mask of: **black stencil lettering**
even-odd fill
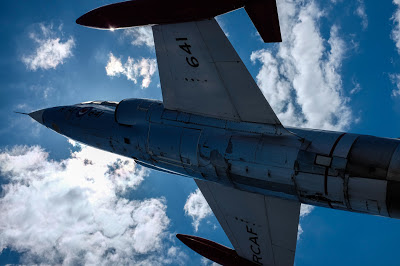
[[[189,63],[189,60],[186,56],[186,60],[188,64],[192,67],[198,67],[199,65],[199,63],[197,59],[196,58],[192,56],[190,60],[191,60]]]
[[[263,259],[261,257],[257,257],[259,256],[253,254],[253,262],[257,263],[259,265],[263,265],[259,260]]]
[[[249,240],[258,246],[260,245],[257,243],[257,241],[258,237],[250,237]]]
[[[257,235],[257,232],[256,234],[250,226],[250,228],[246,225],[247,232],[253,234],[253,235]]]
[[[183,45],[179,45],[179,47],[187,53],[190,54],[192,54],[190,50],[191,45],[190,45],[185,42]]]
[[[256,247],[257,252],[256,250],[255,252],[255,248],[254,250],[253,245],[251,245],[250,248],[254,254],[258,255],[262,252],[261,251],[259,247]]]

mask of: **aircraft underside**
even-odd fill
[[[100,28],[116,28],[154,24],[160,24],[152,26],[163,100],[127,99],[118,103],[108,102],[90,102],[69,106],[53,107],[28,114],[35,120],[58,133],[91,146],[132,158],[139,164],[149,168],[194,178],[196,182],[233,246],[233,250],[208,240],[192,236],[178,235],[179,239],[195,251],[208,258],[223,265],[294,265],[300,207],[301,203],[400,219],[400,140],[338,132],[284,127],[274,112],[233,47],[213,17],[238,8],[244,7],[265,42],[282,41],[275,1],[251,0],[217,1],[212,11],[206,2],[185,2],[185,9],[179,9],[181,1],[174,2],[138,0],[110,5],[93,10],[77,20],[78,24]],[[149,14],[155,2],[166,9]]]

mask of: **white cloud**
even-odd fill
[[[315,207],[311,205],[303,204],[301,204],[300,214],[300,218],[303,218],[310,214]]]
[[[361,21],[361,23],[363,30],[366,30],[368,26],[368,17],[367,17],[365,5],[364,0],[357,0],[357,5],[358,3],[356,10],[355,9],[355,14],[360,17]]]
[[[122,64],[121,59],[115,57],[111,52],[109,55],[109,60],[105,68],[108,76],[116,76],[125,75],[127,79],[132,81],[136,84],[139,78],[143,79],[141,83],[142,88],[146,88],[150,85],[152,77],[156,71],[157,67],[156,59],[143,58],[139,60],[136,60],[130,57],[129,56],[125,64]]]
[[[215,18],[220,27],[226,36],[229,37],[230,35],[228,31],[227,30],[225,21],[220,17],[217,17]]]
[[[120,59],[115,57],[114,56],[111,52],[109,55],[109,60],[105,69],[108,76],[116,76],[122,74],[124,74],[125,70],[123,65],[122,64]]]
[[[391,36],[394,41],[399,55],[400,55],[400,0],[393,0],[393,4],[396,5],[396,9],[392,17],[393,22],[394,20],[394,25],[393,29],[391,33]],[[391,74],[389,76],[393,84],[395,84],[396,88],[392,91],[392,96],[396,96],[395,97],[400,95],[400,74]]]
[[[132,265],[159,265],[169,262],[177,262],[177,257],[183,261],[185,255],[177,248],[166,247],[170,233],[166,232],[170,222],[166,214],[166,201],[162,198],[152,198],[141,201],[137,200],[129,200],[121,196],[129,189],[136,189],[148,172],[137,166],[132,160],[92,148],[83,146],[80,151],[72,152],[70,158],[59,161],[50,160],[47,153],[40,147],[17,146],[9,150],[3,150],[0,154],[0,174],[8,183],[2,186],[2,196],[0,200],[0,252],[8,247],[21,253],[23,263],[53,264]]]
[[[61,38],[56,35],[61,35],[61,33],[57,34],[53,29],[52,25],[46,27],[44,24],[40,24],[41,33],[37,34],[33,32],[30,33],[30,37],[36,44],[36,48],[32,54],[22,56],[22,60],[30,70],[36,71],[37,69],[41,68],[46,70],[51,68],[55,69],[59,64],[63,64],[67,58],[72,57],[72,49],[75,45],[74,39],[70,37],[62,42]],[[58,28],[61,30],[61,27]]]
[[[392,33],[392,39],[393,39],[395,43],[399,54],[400,54],[400,0],[393,0],[393,4],[396,5],[396,9],[392,17],[392,20],[394,21],[394,25],[391,35]]]
[[[400,96],[400,74],[392,74],[390,75],[389,76],[392,82],[396,87],[397,88],[392,91],[392,96],[396,97],[399,96]]]
[[[352,83],[354,87],[350,92],[350,94],[353,94],[351,95],[358,93],[362,89],[360,84],[356,81],[353,79]]]
[[[298,232],[297,239],[299,240],[301,236],[302,233],[304,232],[301,225],[302,219],[309,215],[313,210],[316,207],[309,205],[305,204],[301,204],[300,214],[300,218],[298,228]]]
[[[143,27],[139,27],[129,28],[124,30],[124,36],[125,36],[131,39],[131,44],[135,46],[146,46],[150,48],[154,47],[154,42],[152,30],[150,26],[141,26]]]
[[[190,194],[184,206],[185,213],[193,219],[193,223],[192,224],[194,228],[194,229],[197,233],[201,220],[212,214],[212,211],[208,204],[206,200],[199,189],[196,189],[196,191]]]
[[[256,79],[262,91],[284,125],[340,130],[347,128],[352,121],[352,114],[348,104],[348,99],[343,96],[342,80],[340,70],[345,50],[344,42],[338,35],[339,30],[335,25],[331,27],[329,40],[325,40],[320,33],[319,20],[324,14],[313,1],[277,1],[283,42],[279,46],[278,52],[274,54],[269,50],[259,50],[252,53],[251,58],[253,62],[261,61],[262,65]]]
[[[221,265],[208,259],[204,257],[202,257],[201,260],[202,265],[207,266],[216,266]]]

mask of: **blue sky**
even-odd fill
[[[210,265],[175,239],[175,233],[194,234],[230,246],[229,241],[191,179],[141,169],[126,159],[79,145],[12,111],[30,111],[53,106],[66,105],[97,99],[119,101],[126,98],[162,98],[150,29],[99,31],[75,25],[75,19],[93,8],[116,1],[4,1],[0,3],[1,20],[0,65],[0,184],[0,263],[129,264]],[[282,44],[264,44],[244,11],[240,10],[218,17],[220,24],[284,125],[348,131],[385,137],[400,138],[400,1],[321,1],[278,1],[283,40]],[[399,265],[400,221],[392,219],[318,208],[309,209],[300,220],[302,231],[297,244],[295,265]]]

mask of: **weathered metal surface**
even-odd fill
[[[387,187],[386,200],[387,208],[389,215],[389,217],[400,219],[400,182],[394,181],[388,181]]]
[[[155,160],[166,160],[173,164],[178,165],[182,165],[180,154],[180,145],[182,134],[182,127],[178,127],[165,125],[156,123],[150,123],[149,131],[148,144],[148,151],[150,155],[154,157]]]
[[[117,106],[115,110],[115,121],[122,125],[134,125],[138,123],[142,123],[147,118],[149,107],[153,104],[158,102],[152,100],[132,99],[127,99],[120,102]]]
[[[400,181],[400,145],[398,145],[392,156],[388,169],[387,180]]]
[[[331,156],[331,151],[335,144],[337,140],[343,133],[339,132],[331,132],[327,134],[319,134],[311,143],[307,148],[306,151],[328,156]]]
[[[359,177],[354,177],[349,179],[348,190],[350,204],[352,209],[361,212],[370,213],[370,214],[387,216],[388,212],[386,206],[386,195],[387,181],[383,180],[361,178]]]
[[[379,179],[386,179],[389,166],[393,153],[399,141],[393,139],[381,138],[370,136],[359,136],[352,146],[348,156],[348,162],[346,172],[351,176]]]
[[[180,145],[180,156],[182,164],[189,175],[196,176],[196,177],[200,174],[196,171],[198,167],[198,144],[201,132],[201,130],[197,129],[183,128],[181,140]]]
[[[332,155],[336,157],[348,158],[347,157],[351,147],[356,139],[357,139],[359,135],[355,134],[351,134],[347,133],[340,139],[335,148]]]
[[[54,129],[53,125],[57,125],[57,131],[72,138],[96,147],[133,158],[142,164],[150,167],[219,183],[226,186],[258,194],[288,199],[326,207],[400,218],[400,151],[399,140],[315,130],[289,129],[296,134],[277,134],[272,126],[253,123],[240,123],[165,109],[160,101],[128,99],[118,104],[117,108],[95,104],[85,104],[45,109],[42,118],[46,126]]]

